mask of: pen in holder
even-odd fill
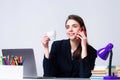
[[[22,65],[24,61],[23,62],[22,56],[13,56],[12,54],[11,58],[8,54],[8,56],[1,56],[0,59],[0,79],[23,79],[23,65]]]

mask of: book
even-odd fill
[[[97,76],[101,77],[99,76],[103,77],[101,76],[106,76],[107,75],[107,71],[106,70],[107,66],[95,66],[94,70],[91,71],[92,75],[92,76],[96,77],[95,76],[99,77]]]
[[[106,66],[96,66],[95,65],[94,70],[104,70],[108,67]]]
[[[92,76],[106,76],[108,74],[104,73],[92,73]]]
[[[104,80],[104,77],[102,76],[92,76],[91,75],[90,80]]]
[[[106,73],[106,70],[93,70],[90,72],[95,73]]]

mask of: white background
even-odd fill
[[[99,49],[105,46],[110,42],[114,44],[113,53],[113,65],[120,65],[120,40],[119,36],[120,32],[120,0],[0,0],[0,51],[1,49],[12,48],[32,48],[34,49],[35,57],[37,65],[37,69],[38,75],[42,76],[43,75],[43,71],[42,62],[44,53],[43,52],[43,47],[41,43],[41,39],[43,35],[47,32],[52,30],[56,30],[57,34],[56,40],[62,39],[66,39],[67,38],[65,32],[65,21],[68,15],[72,14],[76,14],[80,16],[84,19],[86,26],[88,34],[88,40],[91,45],[97,49]],[[106,60],[108,61],[104,61],[99,58],[97,58],[96,63],[96,65],[107,65],[109,59]],[[0,54],[2,53],[1,51]]]

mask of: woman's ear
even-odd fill
[[[86,30],[84,26],[82,26],[82,30],[87,37],[87,33]]]

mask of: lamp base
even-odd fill
[[[113,80],[116,79],[120,79],[120,77],[114,76],[106,76],[105,75],[104,80],[111,80],[109,79]]]

